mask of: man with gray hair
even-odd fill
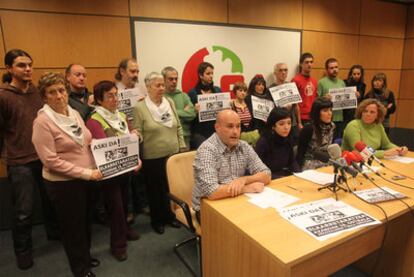
[[[271,172],[248,143],[240,140],[240,119],[237,113],[231,110],[224,110],[218,113],[215,125],[215,133],[202,143],[197,152],[193,166],[194,170],[195,184],[192,197],[193,209],[195,210],[197,219],[200,223],[200,214],[201,198],[207,198],[212,200],[235,197],[243,193],[251,192],[251,193],[263,191],[264,187],[271,181]]]
[[[196,116],[194,106],[191,101],[188,95],[177,88],[178,80],[178,71],[174,67],[168,66],[161,71],[164,78],[165,86],[165,96],[173,100],[183,129],[184,140],[185,140],[187,150],[189,149],[191,134],[191,126],[192,122]]]
[[[289,104],[283,107],[285,107],[290,112],[291,116],[292,124],[291,133],[295,146],[298,142],[299,134],[299,132],[303,127],[301,120],[300,111],[299,106],[296,104]],[[274,65],[274,72],[275,82],[268,87],[270,88],[283,84],[287,83],[288,68],[286,63],[281,62]]]

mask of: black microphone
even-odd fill
[[[314,151],[313,153],[313,157],[318,160],[324,163],[328,163],[332,164],[335,168],[342,169],[353,177],[356,177],[358,173],[359,172],[352,168],[347,165],[346,160],[340,157],[340,155],[338,159],[333,159],[328,153],[320,151]]]

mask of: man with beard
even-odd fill
[[[119,64],[118,69],[115,75],[116,84],[119,95],[126,90],[131,89],[133,90],[135,95],[138,95],[138,100],[142,100],[147,94],[145,89],[139,85],[138,81],[139,73],[139,66],[136,60],[132,58],[128,58],[122,60]],[[142,173],[138,173],[137,175],[132,175],[130,188],[129,193],[128,210],[129,210],[127,219],[128,223],[134,222],[134,209],[136,213],[149,213],[148,205]],[[132,106],[137,105],[134,102]]]
[[[330,58],[325,61],[326,76],[318,81],[318,97],[326,97],[330,100],[332,100],[328,90],[332,89],[337,88],[342,88],[346,86],[343,80],[337,77],[339,72],[338,61],[334,58]],[[343,137],[342,136],[344,128],[343,121],[343,110],[334,110],[333,113],[333,121],[336,126],[334,137],[334,139]]]

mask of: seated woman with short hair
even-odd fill
[[[332,121],[332,111],[333,103],[329,99],[323,98],[317,98],[314,102],[312,106],[310,115],[312,123],[304,127],[301,131],[299,136],[299,140],[297,157],[297,161],[303,170],[310,169],[315,169],[320,167],[327,166],[327,164],[314,158],[314,152],[327,152],[327,147],[332,144],[335,127],[335,125]]]
[[[356,119],[350,122],[345,128],[342,143],[342,149],[350,151],[354,149],[357,142],[361,141],[376,150],[375,155],[378,158],[390,157],[400,155],[404,155],[408,152],[408,148],[405,146],[400,147],[392,143],[389,139],[382,124],[386,114],[386,109],[381,102],[376,99],[367,99],[362,101],[358,107],[356,113]]]
[[[272,175],[272,179],[274,179],[286,176],[292,175],[293,172],[300,172],[300,168],[294,157],[293,142],[290,134],[291,128],[291,121],[290,112],[285,108],[276,107],[270,112],[265,126],[262,131],[262,135],[256,144],[255,150],[262,161],[271,171]]]

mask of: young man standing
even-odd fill
[[[328,89],[341,88],[345,87],[345,82],[341,79],[337,78],[339,72],[338,61],[334,58],[330,58],[325,61],[326,76],[318,81],[318,97],[326,97],[331,100],[331,96]],[[337,110],[333,112],[333,119],[332,119],[336,126],[334,137],[334,139],[341,138],[344,129],[343,122],[343,110]]]
[[[310,113],[312,105],[314,101],[317,96],[317,80],[311,77],[311,73],[314,60],[312,53],[303,53],[300,58],[299,65],[300,69],[298,74],[292,79],[292,82],[295,82],[300,94],[303,102],[299,104],[301,123],[304,125],[310,123]]]
[[[8,84],[0,88],[0,137],[4,137],[4,143],[8,175],[8,179],[11,184],[13,193],[13,201],[15,210],[12,234],[17,265],[22,271],[33,266],[31,230],[35,187],[38,185],[42,201],[43,213],[47,236],[49,240],[59,239],[55,213],[47,196],[42,177],[42,165],[38,157],[31,140],[32,136],[32,126],[38,111],[43,105],[43,101],[38,91],[32,84],[32,59],[28,53],[19,49],[13,49],[5,54],[5,64],[8,75]]]

